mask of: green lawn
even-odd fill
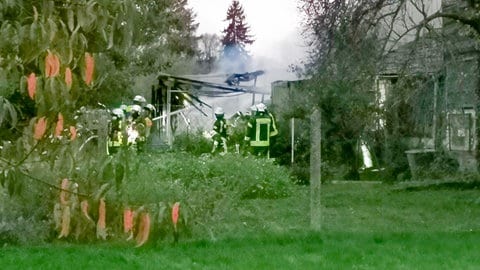
[[[62,242],[34,247],[3,247],[0,251],[0,269],[478,269],[480,265],[480,189],[465,189],[440,188],[415,191],[400,190],[388,185],[362,184],[324,184],[322,188],[322,232],[309,232],[308,188],[299,188],[292,197],[278,200],[248,200],[231,211],[231,215],[225,217],[224,222],[210,225],[212,233],[203,239],[181,239],[179,244],[151,244],[137,249],[126,243],[101,243],[86,245]]]

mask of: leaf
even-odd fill
[[[105,42],[108,42],[108,37],[106,32],[105,29],[101,29],[102,38],[103,38]]]
[[[136,239],[137,244],[136,247],[139,247],[143,245],[148,241],[149,235],[151,228],[151,221],[150,216],[148,212],[143,212],[140,218],[140,222],[138,232]]]
[[[89,208],[89,205],[87,200],[82,200],[81,204],[80,202],[81,207],[81,211],[86,219],[90,221],[91,222],[93,222],[93,219],[89,216],[88,212]]]
[[[0,171],[0,185],[2,188],[5,187],[5,184],[7,176],[6,175],[8,174],[8,170],[4,170],[6,171]]]
[[[2,125],[5,118],[5,115],[6,113],[4,108],[5,100],[3,97],[0,97],[0,125]]]
[[[67,12],[67,16],[68,20],[67,25],[68,23],[69,30],[73,32],[74,30],[74,12],[70,8]]]
[[[134,222],[133,212],[130,207],[126,207],[128,208],[124,209],[123,221],[124,225],[124,233],[128,233],[132,231],[133,229],[133,220]]]
[[[114,173],[113,166],[111,162],[112,161],[108,161],[103,168],[102,173],[102,179],[106,181],[109,181],[114,179]]]
[[[108,39],[108,44],[107,49],[111,49],[113,47],[114,43],[114,38],[115,26],[115,22],[113,22],[111,27]]]
[[[65,70],[65,82],[68,90],[69,89],[70,91],[72,84],[72,72],[70,68],[68,66]],[[70,51],[71,53],[71,50]]]
[[[5,121],[9,118],[6,117],[9,117],[10,122],[9,123],[12,127],[16,126],[17,122],[17,112],[14,106],[8,100],[3,98],[4,97],[0,97],[0,125]]]
[[[50,32],[49,41],[52,42],[53,42],[54,39],[58,30],[58,28],[56,24],[53,19],[49,18],[48,21],[49,26],[50,28]]]
[[[38,25],[36,21],[35,21],[31,24],[30,28],[30,31],[29,36],[30,40],[38,40],[37,33],[38,29]]]
[[[45,60],[45,75],[47,78],[52,77],[54,77],[58,75],[60,70],[60,62],[58,56],[50,52],[48,52],[46,57]]]
[[[60,113],[58,113],[58,117],[55,129],[55,134],[54,134],[57,138],[61,136],[63,130],[63,126],[64,120],[63,115]]]
[[[79,8],[78,10],[77,8],[77,14],[76,12],[77,18],[77,27],[81,27],[84,28],[86,24],[85,12],[84,10]]]
[[[106,227],[106,207],[104,198],[101,198],[99,202],[98,216],[97,227],[97,238],[101,238],[101,239],[105,240],[107,236]]]
[[[47,123],[47,121],[45,117],[40,117],[42,118],[37,119],[34,130],[34,138],[35,140],[39,140],[42,139],[46,131]]]
[[[75,127],[76,126],[71,126],[69,127],[70,135],[70,140],[73,141],[76,139],[77,135],[77,131]]]
[[[69,195],[68,190],[69,192],[69,180],[66,178],[64,178],[61,182],[60,200],[61,205],[64,206],[68,204],[68,199]]]
[[[8,174],[8,183],[7,181],[8,188],[8,192],[9,196],[13,196],[15,192],[15,187],[17,179],[17,176],[15,170],[10,170]]]
[[[34,100],[36,88],[37,86],[37,81],[35,73],[32,72],[27,78],[27,85],[28,93],[31,99]]]
[[[18,178],[16,182],[15,180],[15,187],[14,194],[18,196],[23,192],[24,188],[24,186],[23,181],[18,181]]]
[[[71,218],[70,207],[68,206],[62,206],[61,227],[61,231],[59,236],[57,237],[59,238],[66,237],[69,235],[70,231],[70,224]]]
[[[172,221],[174,225],[174,229],[176,230],[176,228],[179,216],[179,210],[180,204],[181,203],[177,202],[173,205],[172,210]]]
[[[93,75],[95,66],[95,62],[94,58],[90,53],[86,52],[85,55],[85,83],[88,85],[90,85],[93,79]]]
[[[110,184],[106,183],[102,185],[92,196],[94,200],[100,200],[101,197],[105,194],[109,187],[109,185]]]
[[[115,179],[117,187],[118,189],[122,183],[125,176],[125,170],[123,165],[121,164],[116,164],[115,169]]]

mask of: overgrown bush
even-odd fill
[[[213,141],[208,139],[203,136],[201,131],[197,131],[196,133],[182,133],[175,136],[173,147],[176,151],[185,152],[198,156],[202,154],[211,152],[212,148]]]
[[[197,235],[207,233],[206,224],[219,222],[243,199],[274,199],[288,196],[293,183],[286,169],[274,164],[268,160],[231,154],[223,156],[216,156],[204,155],[199,158],[186,153],[165,153],[142,158],[137,174],[131,176],[128,181],[124,183],[121,193],[125,203],[136,205],[148,205],[155,207],[160,202],[169,205],[176,201],[182,202],[183,220],[186,229]]]
[[[454,158],[444,152],[440,152],[436,154],[432,163],[429,167],[428,171],[431,178],[438,179],[449,177],[450,177],[458,173],[459,165],[458,161]]]
[[[10,244],[24,245],[25,244],[37,244],[45,241],[49,239],[51,234],[51,226],[52,222],[48,217],[50,209],[42,204],[46,201],[39,194],[33,195],[30,189],[24,196],[18,197],[12,197],[7,194],[7,190],[1,187],[0,188],[0,246]]]
[[[406,143],[395,137],[388,137],[385,146],[385,152],[382,158],[382,165],[385,165],[385,170],[383,171],[382,178],[383,181],[391,182],[400,181],[406,180],[411,178],[411,175],[407,158],[405,151],[409,149]]]

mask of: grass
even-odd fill
[[[23,247],[5,246],[0,251],[0,269],[478,269],[480,262],[478,251],[480,247],[480,189],[459,190],[451,187],[419,190],[399,189],[389,185],[352,183],[347,184],[326,184],[322,186],[322,230],[316,233],[308,229],[309,199],[307,187],[299,187],[291,197],[273,200],[245,200],[218,224],[210,224],[212,233],[203,239],[180,239],[180,244],[152,244],[138,249],[127,243],[99,243],[90,245],[61,242],[41,246]]]

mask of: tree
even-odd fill
[[[199,51],[198,60],[197,60],[199,64],[201,69],[201,73],[209,73],[213,71],[215,67],[215,65],[218,60],[221,48],[221,44],[220,39],[216,34],[212,34],[204,33],[200,38],[198,44]]]
[[[17,1],[5,1],[0,4],[0,97],[0,185],[2,201],[7,201],[11,207],[1,213],[7,229],[21,225],[33,228],[31,237],[40,239],[51,236],[50,226],[45,226],[60,192],[71,191],[72,196],[98,203],[99,196],[104,195],[105,187],[119,187],[127,177],[129,156],[106,156],[102,134],[108,127],[109,113],[96,104],[118,105],[122,98],[129,95],[134,76],[146,70],[156,73],[177,58],[193,54],[195,42],[191,34],[194,28],[185,0],[155,1],[162,14],[147,5],[153,1],[130,0],[122,1],[111,0],[99,1],[91,0],[63,1],[45,0],[39,1],[21,0]],[[136,60],[154,46],[163,48],[163,57],[154,68]],[[166,22],[148,25],[146,17],[156,15],[169,16]],[[137,24],[145,35],[144,40],[136,36]],[[28,217],[28,221],[22,223],[20,217]],[[19,238],[26,231],[17,230]],[[4,200],[6,189],[11,196]],[[76,206],[75,211],[79,212],[77,200]],[[59,186],[65,182],[67,187]]]
[[[470,81],[477,82],[478,76],[471,70],[467,70],[457,56],[462,54],[474,57],[476,45],[479,41],[479,1],[458,1],[402,0],[398,1],[376,0],[347,1],[341,0],[302,0],[299,7],[305,14],[304,25],[312,48],[311,61],[307,66],[307,73],[312,78],[310,87],[319,90],[313,91],[307,100],[320,105],[324,121],[330,121],[335,132],[329,134],[328,124],[323,132],[327,140],[338,133],[340,141],[357,140],[371,124],[386,118],[397,119],[396,125],[394,121],[387,124],[382,144],[385,149],[397,149],[385,154],[385,163],[392,164],[392,159],[400,157],[406,158],[403,152],[405,148],[399,147],[401,136],[415,136],[419,131],[414,125],[432,123],[433,120],[424,120],[425,116],[430,116],[439,123],[445,123],[446,115],[436,115],[437,112],[450,110],[440,104],[450,104],[451,110],[462,109],[452,101],[439,103],[435,101],[443,91],[443,97],[447,99],[447,90],[462,87],[456,72],[473,77]],[[383,73],[391,77],[385,79],[391,89],[387,89],[388,103],[377,92],[376,97],[371,94]],[[479,98],[472,94],[464,95],[463,99],[470,102]],[[415,115],[410,124],[402,122],[406,115]],[[371,101],[381,102],[376,107],[368,106]],[[428,93],[433,97],[428,100],[422,92]],[[358,97],[370,97],[360,102]],[[431,113],[433,106],[437,106],[435,112]],[[341,103],[332,103],[332,98]],[[437,85],[447,85],[443,89]],[[331,145],[338,145],[339,141]]]
[[[187,59],[192,58],[198,54],[197,49],[197,43],[198,37],[194,35],[199,24],[194,22],[195,17],[192,9],[187,6],[188,0],[165,0],[159,1],[137,0],[132,22],[132,29],[136,29],[132,33],[132,46],[130,51],[133,55],[133,70],[134,74],[140,74],[144,75],[161,72],[165,72],[179,62],[183,63]]]
[[[244,72],[249,59],[249,55],[245,48],[245,46],[254,42],[251,35],[249,34],[250,28],[245,22],[245,17],[243,8],[238,1],[233,1],[227,11],[226,21],[228,21],[228,26],[223,31],[222,43],[223,47],[222,63],[225,69],[229,72]]]

